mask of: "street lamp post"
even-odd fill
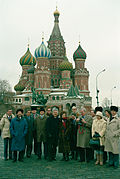
[[[111,90],[111,107],[112,105],[112,93],[113,89],[117,88],[116,87],[115,85]]]
[[[97,102],[97,106],[99,106],[99,100],[98,93],[99,95],[98,84],[97,79],[100,74],[106,70],[104,69],[98,73],[96,77],[96,96]]]

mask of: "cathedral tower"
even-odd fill
[[[50,65],[51,75],[51,86],[56,87],[54,88],[58,88],[60,85],[60,72],[59,67],[60,63],[64,60],[66,48],[65,50],[65,43],[60,31],[59,24],[59,16],[60,14],[56,7],[56,11],[54,13],[54,18],[55,18],[54,22],[54,26],[48,42],[48,47],[51,51]]]
[[[45,46],[43,38],[42,37],[42,42],[40,46],[35,50],[35,54],[37,66],[34,73],[35,83],[34,81],[34,86],[36,89],[36,91],[40,93],[41,91],[45,94],[49,94],[50,92],[50,85],[51,87],[50,80],[51,82],[50,77],[51,77],[50,66],[49,57],[50,59],[51,54],[50,49]]]
[[[86,54],[84,50],[82,48],[79,42],[79,45],[76,51],[74,52],[73,56],[74,62],[75,60],[75,64],[74,79],[74,86],[77,85],[81,93],[86,94],[84,95],[89,95],[88,83],[89,73],[87,70],[87,68],[85,68],[85,64]]]

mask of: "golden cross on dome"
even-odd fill
[[[29,49],[30,42],[30,38],[28,36],[28,47]]]
[[[79,46],[80,44],[80,34],[79,36]]]
[[[42,43],[44,40],[44,32],[42,32]]]

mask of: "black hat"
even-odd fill
[[[111,106],[110,109],[112,111],[118,112],[118,107],[114,106]]]
[[[42,106],[39,111],[44,111],[45,113],[45,110]]]
[[[37,110],[37,107],[35,106],[31,106],[31,110]]]
[[[16,115],[20,110],[23,114],[23,109],[17,109],[16,111]]]
[[[100,106],[95,108],[95,114],[97,111],[102,112],[103,110],[104,109]]]

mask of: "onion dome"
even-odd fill
[[[57,5],[56,7],[56,11],[55,9],[54,15],[60,15],[59,11],[57,9]]]
[[[73,57],[74,61],[76,59],[86,59],[87,56],[85,52],[82,48],[80,44],[80,43],[79,41],[79,45],[76,51],[74,52]]]
[[[35,57],[38,58],[50,58],[51,57],[51,53],[50,49],[46,47],[44,43],[43,39],[42,37],[42,42],[40,46],[35,50]]]
[[[31,65],[33,63],[35,67],[36,63],[36,60],[32,55],[29,49],[29,44],[28,47],[27,51],[20,59],[20,64],[21,66],[26,65]]]
[[[72,63],[69,62],[67,58],[68,57],[65,57],[63,62],[59,65],[59,69],[62,71],[67,70],[71,71],[73,68]]]
[[[23,91],[25,88],[25,86],[19,82],[18,84],[14,86],[14,90],[17,91]]]

